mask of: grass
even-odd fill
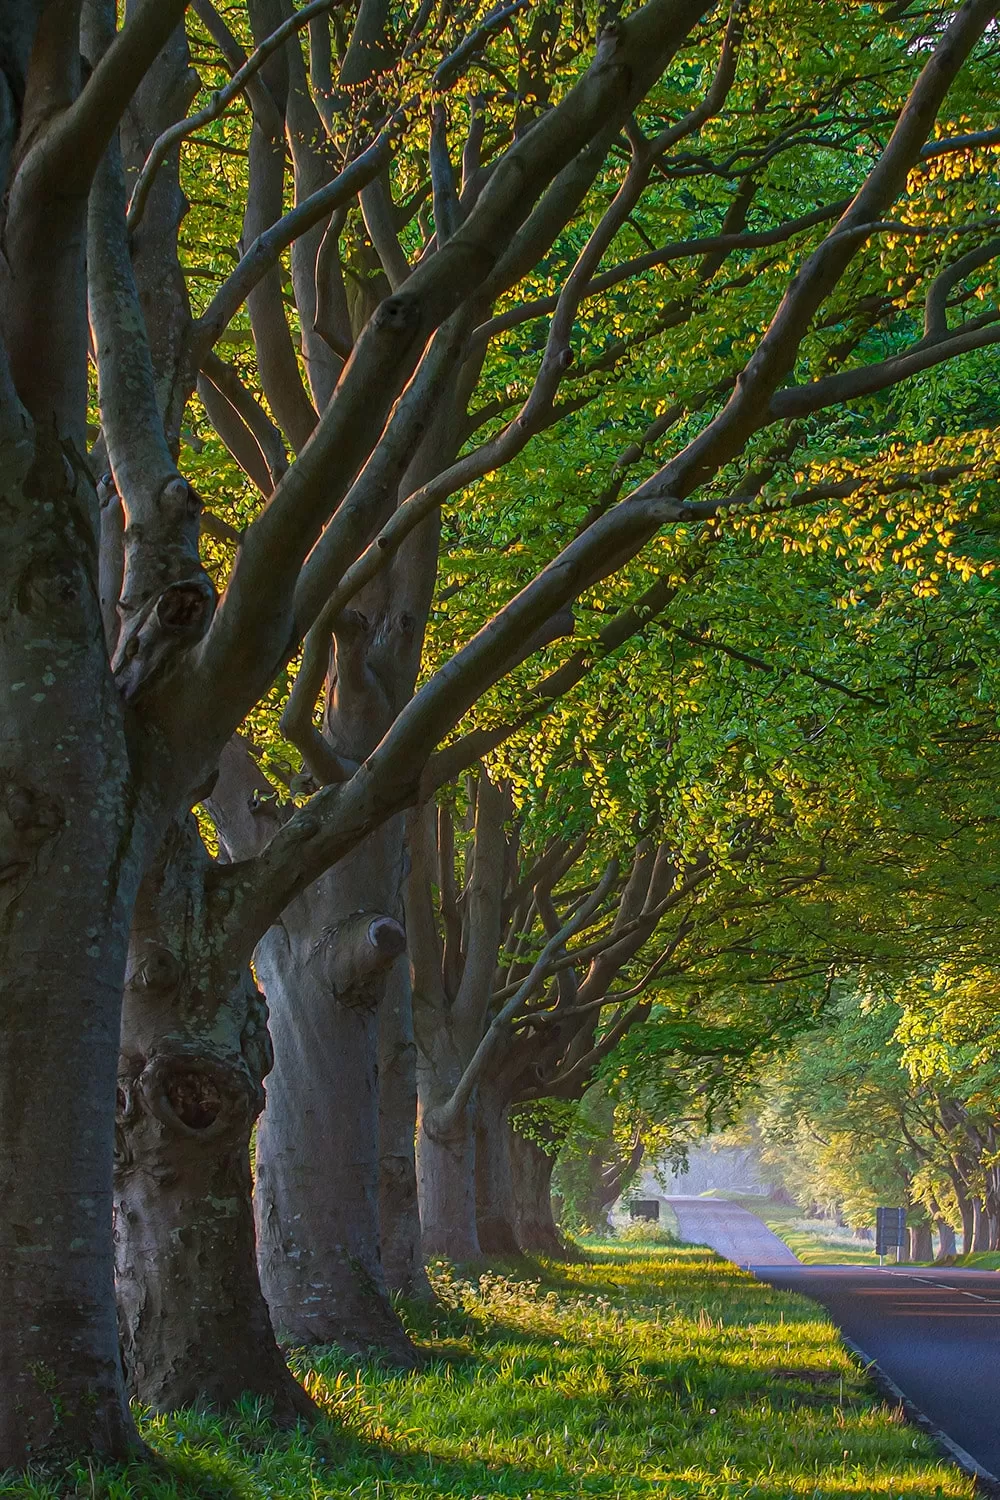
[[[635,1245],[602,1246],[578,1263],[531,1265],[461,1275],[443,1265],[435,1272],[439,1308],[407,1308],[412,1330],[429,1356],[424,1370],[404,1378],[374,1364],[358,1365],[325,1350],[297,1360],[298,1370],[328,1416],[313,1432],[278,1433],[263,1411],[249,1404],[224,1417],[197,1410],[142,1421],[143,1432],[163,1463],[112,1469],[79,1467],[0,1483],[0,1496],[31,1500],[498,1500],[790,1500],[933,1500],[970,1500],[973,1483],[935,1457],[929,1442],[875,1396],[814,1303],[772,1290],[702,1249]]]

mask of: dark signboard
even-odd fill
[[[639,1200],[633,1200],[630,1206],[630,1218],[635,1220],[659,1221],[659,1200]]]
[[[906,1208],[878,1207],[876,1211],[876,1253],[880,1256],[885,1255],[889,1249],[902,1247],[906,1239]]]

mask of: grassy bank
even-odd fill
[[[0,1495],[44,1500],[309,1500],[495,1500],[499,1497],[706,1500],[862,1500],[866,1497],[969,1500],[971,1483],[935,1458],[927,1440],[906,1426],[872,1394],[813,1303],[773,1291],[699,1248],[602,1247],[582,1263],[459,1276],[445,1269],[435,1278],[443,1305],[436,1312],[409,1310],[413,1329],[429,1360],[416,1377],[346,1362],[331,1353],[301,1361],[300,1370],[330,1419],[313,1433],[280,1434],[252,1407],[224,1420],[197,1411],[143,1423],[144,1434],[164,1460],[162,1469],[135,1465],[130,1471],[88,1469],[0,1484]]]

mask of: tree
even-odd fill
[[[926,145],[947,90],[979,44],[974,70],[990,64],[986,0],[944,11],[939,37],[904,13],[886,32],[914,87],[874,121],[877,150],[859,159],[848,202],[744,232],[746,188],[784,126],[812,127],[814,100],[779,100],[737,171],[722,232],[652,251],[653,263],[688,258],[714,276],[713,254],[804,237],[800,270],[708,422],[630,494],[588,520],[463,647],[408,698],[420,647],[398,652],[399,679],[383,705],[371,651],[419,638],[427,606],[401,610],[394,564],[430,589],[417,557],[439,503],[514,454],[555,410],[577,311],[601,273],[620,288],[636,267],[597,269],[659,171],[702,175],[707,201],[717,201],[718,165],[682,148],[731,93],[742,21],[713,18],[698,0],[653,0],[601,34],[590,66],[555,25],[511,13],[442,32],[424,6],[405,34],[394,11],[363,4],[340,35],[314,24],[307,81],[297,32],[321,13],[248,7],[258,51],[240,81],[253,105],[244,252],[192,317],[179,278],[175,148],[192,122],[157,140],[141,167],[124,126],[120,138],[135,189],[128,207],[114,139],[131,103],[139,122],[182,114],[194,85],[176,32],[184,4],[129,3],[121,32],[108,0],[83,6],[5,6],[3,153],[7,262],[0,399],[10,539],[2,567],[6,628],[0,672],[10,728],[6,799],[11,890],[4,939],[4,1079],[0,1102],[5,1181],[2,1464],[63,1447],[123,1454],[135,1443],[122,1395],[111,1291],[111,1131],[121,998],[138,890],[179,821],[204,794],[235,731],[282,675],[311,628],[321,661],[333,633],[342,669],[353,657],[366,693],[352,709],[335,683],[319,792],[280,824],[264,850],[190,874],[203,924],[190,939],[173,993],[214,992],[209,1013],[230,1001],[259,940],[290,902],[394,815],[484,752],[480,740],[435,762],[434,751],[474,701],[565,625],[566,606],[637,553],[661,529],[726,514],[741,456],[768,427],[897,383],[996,340],[988,317],[951,329],[944,309],[967,267],[946,258],[929,272],[931,324],[914,348],[835,374],[810,344],[810,326],[897,200],[921,154],[968,163],[990,131]],[[528,409],[468,452],[463,425],[483,346],[524,313],[508,306],[572,223],[576,269],[562,278]],[[270,496],[239,538],[220,599],[199,550],[202,498],[177,469],[184,415],[201,374],[205,403]],[[127,1030],[124,1051],[175,1102],[196,1101],[188,1126],[235,1159],[225,1108],[248,1114],[242,1042],[239,1088],[206,1101],[194,1048],[149,1058]],[[214,352],[246,302],[268,415]],[[469,69],[489,82],[523,40],[518,86],[465,115],[451,93]],[[92,469],[87,462],[87,295],[102,424]],[[288,248],[309,390],[299,374],[277,266]],[[344,613],[361,586],[392,581],[389,614]],[[360,241],[353,322],[340,261],[343,228]],[[446,138],[467,125],[468,193],[457,189]],[[224,56],[243,66],[214,9],[196,5]],[[284,134],[296,171],[296,204],[284,213]],[[396,199],[412,159],[421,163],[413,197]],[[616,186],[611,206],[596,214],[606,171]],[[417,234],[414,215],[429,195],[433,220]],[[285,470],[275,422],[298,456]],[[209,124],[226,104],[221,96],[193,118]],[[624,131],[632,161],[621,177],[617,152]],[[828,150],[844,141],[836,109]],[[370,689],[388,715],[373,719]]]

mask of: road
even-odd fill
[[[671,1199],[684,1239],[709,1244],[777,1288],[797,1292],[820,1302],[849,1339],[859,1346],[930,1420],[994,1476],[1000,1476],[1000,1276],[996,1273],[920,1267],[803,1266],[787,1249],[785,1262],[753,1260],[754,1247],[768,1243],[746,1220],[756,1220],[748,1211],[717,1201],[715,1211],[701,1214],[690,1206],[690,1200]]]
[[[726,1258],[744,1266],[799,1266],[798,1258],[756,1215],[737,1205],[721,1199],[675,1196],[668,1200],[678,1222],[681,1238],[689,1242],[708,1245]]]

